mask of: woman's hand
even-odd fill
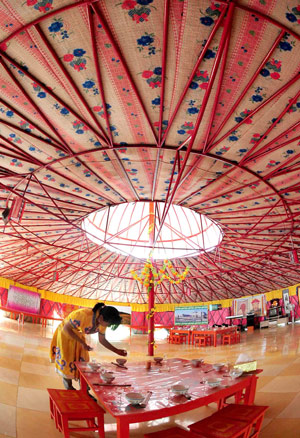
[[[82,344],[83,348],[88,351],[92,351],[94,349],[88,345],[89,344],[83,343]]]
[[[123,356],[127,356],[127,351],[124,349],[118,349],[114,352],[118,355]]]

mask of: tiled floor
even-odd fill
[[[52,335],[52,328],[43,329],[39,326],[25,323],[24,327],[19,327],[16,321],[5,319],[0,321],[0,438],[57,438],[62,436],[56,429],[49,415],[47,387],[63,388],[61,380],[54,372],[54,366],[49,363],[48,351]],[[207,362],[235,361],[240,353],[245,353],[258,360],[258,367],[264,369],[258,380],[256,404],[269,405],[260,438],[300,438],[300,323],[293,326],[257,330],[253,333],[243,333],[240,345],[211,347],[201,349],[184,345],[170,345],[163,341],[158,341],[157,356],[166,353],[168,357],[182,357],[187,358],[204,357]],[[186,426],[212,413],[216,408],[214,404],[191,412],[153,422],[131,425],[131,437],[142,438],[144,433],[170,427],[174,423]],[[128,360],[147,360],[147,338],[142,335],[136,335],[121,343],[115,343],[121,348],[127,348],[129,353]],[[116,438],[116,423],[110,415],[105,415],[106,438]],[[99,360],[113,360],[113,354],[98,345],[92,355]],[[75,438],[96,437],[95,433],[77,433],[70,436]]]

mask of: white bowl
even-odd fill
[[[163,357],[154,357],[154,361],[157,363],[161,363],[163,361]]]
[[[124,366],[127,361],[127,359],[119,358],[117,358],[116,361],[119,365]]]
[[[101,374],[101,379],[106,383],[110,383],[116,378],[114,377],[112,372],[106,372]]]
[[[191,361],[191,365],[194,367],[198,367],[205,361],[202,359],[192,359]]]
[[[101,365],[97,363],[91,362],[92,363],[88,363],[88,367],[93,371],[95,372],[99,370],[101,366]]]
[[[176,384],[178,385],[173,385],[171,388],[172,392],[173,392],[178,395],[185,394],[186,394],[189,388],[188,386],[181,384]]]
[[[233,368],[229,373],[232,378],[237,378],[239,377],[243,374],[243,370],[239,368]]]
[[[220,371],[221,369],[224,365],[224,363],[216,363],[211,366],[217,371]]]
[[[139,404],[144,400],[144,396],[140,393],[134,392],[130,392],[125,394],[126,399],[128,400],[130,404],[134,405],[138,405]]]
[[[220,386],[221,384],[222,379],[220,378],[213,378],[209,379],[205,380],[205,381],[209,386],[213,388],[216,387]]]

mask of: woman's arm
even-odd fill
[[[106,348],[118,355],[123,356],[127,356],[127,351],[123,349],[119,349],[115,347],[109,342],[106,339],[104,334],[99,333],[98,335],[99,343],[105,347]]]
[[[78,342],[82,345],[85,350],[90,351],[92,350],[92,347],[89,346],[73,329],[73,328],[70,322],[68,321],[64,326],[63,331],[70,337],[77,342]]]

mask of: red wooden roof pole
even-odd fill
[[[95,124],[99,130],[101,134],[98,134],[99,139],[104,142],[109,144],[109,140],[105,132],[94,114],[84,98],[80,92],[75,82],[61,61],[57,54],[49,43],[44,34],[37,24],[35,27],[41,39],[51,54],[53,58],[63,73],[66,79],[72,87],[76,95]]]
[[[300,90],[296,95],[289,103],[286,107],[279,115],[276,119],[267,130],[255,144],[248,151],[244,156],[239,163],[241,166],[245,161],[258,147],[262,142],[264,140],[280,121],[290,108],[297,100],[300,95]]]
[[[217,72],[218,68],[222,55],[223,50],[225,45],[228,32],[230,28],[234,5],[231,3],[228,8],[228,12],[223,31],[218,52],[211,71],[211,76],[208,83],[208,86],[205,92],[200,111],[199,111],[192,136],[183,161],[181,169],[177,176],[172,192],[170,196],[170,200],[166,198],[166,202],[159,230],[156,237],[156,241],[160,232],[169,209],[172,202],[176,193],[177,188],[183,174],[194,142],[207,105],[208,100],[210,96],[212,88]]]
[[[163,38],[162,61],[162,71],[161,90],[160,97],[159,120],[159,125],[158,142],[158,146],[161,147],[161,141],[163,132],[162,131],[162,125],[164,109],[164,105],[165,83],[166,62],[167,52],[168,32],[169,12],[169,0],[164,0],[164,7]]]
[[[263,68],[267,61],[270,57],[284,35],[286,31],[282,30],[278,36],[268,52],[263,59],[256,71],[240,95],[226,115],[226,116],[222,122],[220,123],[219,127],[212,137],[209,139],[208,151],[213,142],[217,137],[220,132],[242,100],[260,73],[261,69]]]
[[[143,113],[148,122],[149,126],[151,130],[156,143],[157,143],[157,138],[156,133],[150,119],[143,102],[140,96],[136,86],[131,76],[131,74],[122,53],[119,47],[114,39],[110,30],[102,15],[98,4],[93,4],[92,7],[96,14],[111,44],[116,52],[125,71],[128,79],[134,92],[137,99],[141,107]]]
[[[271,102],[281,94],[285,92],[287,90],[296,82],[300,79],[300,73],[298,73],[283,86],[276,91],[275,93],[270,96],[264,101],[254,109],[249,112],[245,118],[241,121],[236,124],[220,138],[212,144],[210,144],[209,150],[210,150],[215,147],[225,139],[234,131],[238,129],[242,124],[246,123],[246,121],[250,119],[258,112]]]
[[[154,316],[155,296],[155,292],[154,279],[153,274],[151,269],[150,269],[148,293],[148,352],[148,356],[154,356]],[[149,247],[153,247],[154,241],[155,235],[154,237],[155,229],[155,218],[154,203],[150,201],[149,208]],[[153,261],[152,255],[150,255],[151,264]]]
[[[207,50],[222,22],[224,16],[227,10],[227,6],[224,7],[213,28],[203,48],[195,65],[180,97],[177,103],[173,113],[170,118],[167,129],[164,134],[161,143],[160,147],[165,143],[167,135],[171,126],[172,126],[174,120],[183,100],[185,97],[189,89],[189,87],[194,77],[199,66],[202,61]]]
[[[219,101],[219,98],[223,82],[224,74],[227,61],[228,51],[230,42],[231,32],[231,28],[229,28],[228,34],[226,40],[223,54],[222,61],[220,69],[220,74],[216,92],[213,105],[211,112],[210,117],[206,131],[203,148],[203,153],[207,152],[206,151],[207,146],[211,130],[215,117],[216,109],[218,105]]]

